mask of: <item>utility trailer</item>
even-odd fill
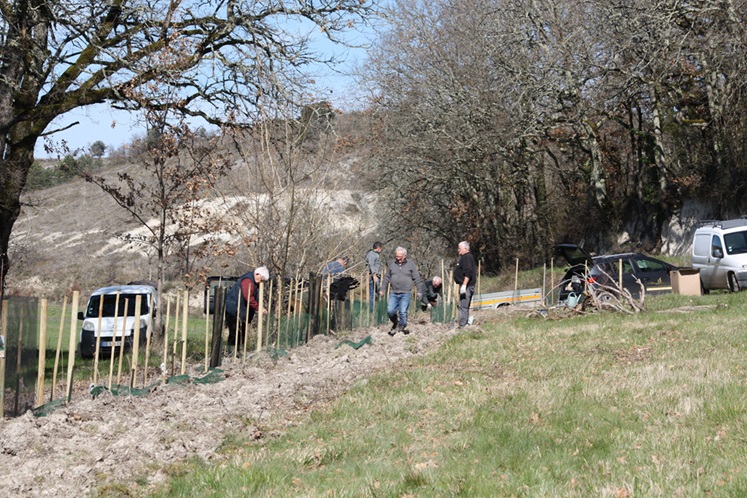
[[[477,295],[473,296],[471,303],[471,309],[493,309],[513,304],[542,302],[542,288],[532,288],[530,289],[522,289],[514,291],[508,291]]]

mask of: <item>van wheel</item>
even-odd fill
[[[729,288],[731,292],[739,292],[741,289],[738,280],[736,279],[736,275],[733,273],[729,273],[728,276],[728,280]]]
[[[95,353],[95,351],[91,351],[90,348],[84,348],[84,347],[83,342],[79,343],[79,353],[81,358],[85,359],[89,359],[94,357]]]

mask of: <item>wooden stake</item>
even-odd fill
[[[164,342],[163,355],[161,369],[162,385],[166,384],[168,365],[168,348],[169,342],[168,338],[169,334],[170,310],[170,299],[167,299],[166,306],[166,316],[164,334]]]
[[[181,296],[178,292],[175,305],[175,310],[174,337],[172,344],[171,371],[171,375],[174,376],[176,372],[175,370],[175,366],[177,351],[177,345],[179,325],[179,316],[180,302]]]
[[[259,285],[259,295],[258,318],[258,324],[257,341],[256,352],[260,352],[262,344],[263,325],[264,319],[264,280]],[[247,341],[245,336],[245,338],[245,344]],[[247,314],[248,317],[248,311]]]
[[[295,306],[294,315],[296,324],[293,329],[293,341],[292,346],[296,346],[296,341],[299,336],[302,336],[303,332],[301,329],[303,313],[303,285],[300,278],[296,278],[296,281],[294,289],[295,295]]]
[[[126,327],[128,311],[128,303],[129,299],[124,299],[124,303],[123,322],[121,332],[122,332],[120,344],[118,360],[117,381],[117,385],[121,386],[121,376],[123,365],[123,360],[125,345],[125,341]],[[116,343],[116,341],[113,341],[113,348]],[[116,321],[115,323],[115,329],[116,327]]]
[[[66,401],[69,403],[71,399],[72,392],[73,372],[75,360],[75,352],[76,348],[75,343],[77,334],[75,333],[77,322],[77,317],[80,291],[74,291],[72,300],[71,309],[70,336],[68,356],[67,382],[66,389]]]
[[[40,306],[40,322],[39,345],[37,380],[36,406],[41,406],[44,402],[44,390],[45,370],[46,354],[47,332],[47,319],[48,303],[47,299],[41,299]]]
[[[337,310],[339,310],[339,314],[340,318],[339,323],[336,323],[336,327],[340,330],[344,330],[346,329],[345,310],[344,302],[342,301],[335,300],[336,304],[335,305],[336,310],[335,312],[336,316],[338,314]],[[331,299],[331,294],[330,297]]]
[[[146,332],[146,349],[144,370],[143,377],[143,386],[147,386],[148,368],[149,366],[151,341],[153,334],[153,319],[155,311],[155,296],[152,294],[148,294],[148,301],[149,317]]]
[[[209,332],[210,312],[209,305],[206,310],[205,329],[205,340],[204,347],[205,345],[204,356],[205,359],[204,364],[204,372],[207,373],[209,368]]]
[[[6,340],[8,336],[7,332],[8,322],[9,303],[7,299],[3,299],[0,306],[0,389],[0,424],[4,421],[5,417],[4,403],[5,383],[6,351]]]
[[[282,300],[283,284],[282,280],[279,275],[277,278],[277,292],[276,313],[274,343],[273,343],[275,347],[280,348],[281,346],[281,324],[283,311]]]
[[[243,291],[239,290],[239,294],[237,302],[235,330],[236,331],[234,340],[233,361],[235,363],[237,359],[238,351],[238,345],[240,330],[239,325],[241,324],[240,319],[240,312],[241,306],[242,292]],[[245,320],[244,327],[244,354],[246,351],[246,344],[248,341],[248,327],[249,303],[249,299],[247,299],[247,307]]]
[[[554,292],[555,287],[554,284],[554,258],[551,258],[550,276],[551,282],[551,286],[550,288],[553,293],[552,299],[551,300],[551,304],[555,305]]]
[[[478,262],[477,284],[477,295],[481,297],[481,258]]]
[[[330,293],[331,287],[331,275],[327,275],[326,283],[327,309],[327,321],[326,334],[324,335],[328,335],[331,327],[331,297]]]
[[[250,315],[249,304],[250,306],[249,299],[247,299],[246,311],[245,315],[244,326],[244,331],[243,352],[241,360],[242,364],[244,364],[246,360],[246,356],[248,345],[249,328],[250,323],[249,319]],[[236,345],[234,351],[234,362],[238,361],[237,360],[238,350],[238,339],[239,335],[238,330],[238,325],[237,325],[236,342],[235,340]],[[237,314],[237,323],[239,319],[238,312]],[[242,299],[240,295],[239,300]]]
[[[119,309],[120,295],[120,291],[117,291],[115,299],[115,309],[113,321],[112,334],[112,341],[110,355],[110,365],[108,383],[108,388],[111,392],[112,385],[113,373],[113,369],[115,361],[115,347],[117,340],[117,324]]]
[[[188,290],[184,290],[183,295],[183,306],[182,329],[182,338],[181,343],[182,347],[181,364],[181,373],[183,376],[186,372],[187,346],[188,318]]]
[[[50,402],[54,400],[54,394],[56,390],[58,368],[61,350],[62,339],[64,334],[64,323],[67,305],[67,295],[64,295],[62,310],[60,321],[55,356]],[[0,389],[4,388],[0,385]]]
[[[518,292],[518,278],[519,262],[519,258],[516,258],[515,273],[515,279],[514,292],[512,298],[512,303],[515,303],[516,301],[517,296]]]
[[[371,291],[371,280],[373,279],[373,275],[367,275],[367,279],[365,283],[365,306],[366,322],[368,326],[371,326],[371,316],[372,312],[371,307],[371,298],[372,300]],[[361,315],[363,315],[363,309],[361,309]],[[361,293],[363,294],[363,289]]]
[[[364,320],[363,320],[365,312],[363,308],[368,309],[369,303],[366,297],[369,286],[367,281],[365,281],[367,274],[365,273],[361,275],[361,279],[360,281],[365,283],[365,290],[362,282],[360,286],[358,291],[360,304],[359,309],[358,324],[358,328],[362,328]],[[354,307],[354,302],[351,302],[351,314],[353,313]]]
[[[444,261],[445,260],[441,259],[441,271],[440,275],[442,279],[442,297],[441,308],[436,316],[439,316],[442,321],[446,319],[445,312],[446,308],[449,303],[449,292],[451,288],[450,281],[445,272],[445,266]]]
[[[452,297],[452,306],[451,321],[455,321],[457,318],[457,305],[460,298],[459,290],[461,285],[453,282],[453,278],[451,278],[452,284],[450,293]]]
[[[15,389],[14,412],[17,414],[19,410],[21,379],[22,356],[21,352],[23,351],[23,339],[24,329],[25,307],[20,307],[19,320],[19,327],[17,337],[17,346],[16,367],[16,384]]]
[[[289,350],[289,336],[292,323],[292,319],[291,310],[294,297],[293,291],[295,290],[293,283],[293,279],[291,278],[289,283],[288,292],[288,301],[286,313],[285,328],[285,348]]]
[[[273,322],[272,317],[272,308],[273,303],[272,299],[273,293],[273,287],[274,281],[270,279],[269,283],[268,294],[268,299],[267,330],[265,336],[265,347],[269,349],[269,341],[272,330],[271,331]]]
[[[142,302],[142,295],[138,294],[135,299],[135,311],[133,319],[133,343],[132,350],[131,373],[129,387],[134,389],[137,376],[137,372],[139,355],[140,331],[140,326]]]
[[[103,308],[105,297],[104,295],[99,295],[99,303],[98,318],[96,335],[95,339],[96,341],[95,348],[94,363],[93,380],[93,384],[96,385],[97,381],[98,372],[99,358],[101,343],[101,334],[103,315]]]

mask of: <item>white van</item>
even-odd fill
[[[692,266],[699,269],[703,293],[707,293],[712,289],[728,289],[735,292],[747,287],[747,218],[719,221],[701,221],[695,233],[692,248]]]
[[[124,343],[125,349],[133,347],[135,332],[135,324],[139,324],[140,332],[140,340],[144,343],[147,338],[149,324],[157,308],[157,291],[152,285],[121,285],[101,288],[92,293],[85,310],[78,313],[78,319],[83,320],[80,337],[79,350],[81,357],[90,358],[95,355],[97,331],[99,320],[101,324],[100,337],[100,355],[111,354],[112,348],[119,349]],[[141,295],[140,316],[135,318],[136,297]],[[125,311],[125,300],[127,300],[127,306]],[[102,317],[99,319],[100,308]],[[103,298],[103,307],[100,306]]]

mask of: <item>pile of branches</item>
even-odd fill
[[[575,305],[570,305],[566,300],[552,307],[533,312],[530,314],[538,314],[544,318],[557,318],[566,315],[576,315],[604,311],[620,312],[630,314],[635,314],[645,310],[645,303],[646,289],[642,282],[636,278],[636,282],[640,287],[639,298],[634,297],[628,289],[620,286],[618,281],[603,271],[606,278],[604,283],[586,283],[582,296]],[[551,294],[569,283],[564,281],[551,290]]]

